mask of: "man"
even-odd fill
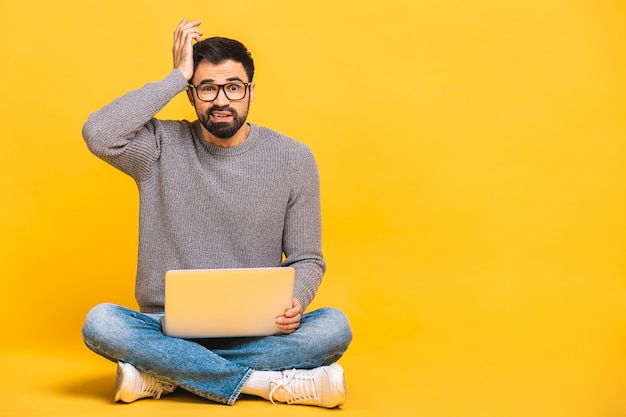
[[[118,363],[115,401],[129,402],[172,392],[177,386],[210,400],[231,405],[244,393],[276,402],[337,408],[346,400],[344,370],[336,363],[351,342],[350,326],[344,314],[331,307],[303,313],[315,295],[326,267],[321,250],[319,181],[316,163],[308,147],[276,132],[247,122],[248,109],[254,98],[254,63],[246,48],[238,41],[222,38],[201,39],[200,22],[183,20],[175,30],[173,47],[174,69],[163,79],[126,94],[89,116],[82,133],[91,152],[132,177],[138,186],[140,201],[139,250],[135,292],[140,312],[112,304],[99,304],[88,313],[83,329],[84,342],[92,351]],[[160,320],[163,311],[164,275],[168,269],[267,267],[280,265],[296,268],[293,306],[275,321],[280,335],[264,337],[221,340],[184,340],[163,335]],[[185,88],[199,119],[195,122],[157,120],[153,116]]]

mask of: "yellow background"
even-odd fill
[[[342,361],[348,378],[349,399],[342,412],[346,415],[417,415],[425,417],[626,416],[626,5],[620,0],[373,0],[330,1],[246,0],[229,2],[100,0],[37,2],[3,0],[0,6],[0,118],[0,175],[1,357],[0,414],[9,416],[60,415],[135,415],[236,414],[309,415],[322,410],[242,401],[232,408],[213,405],[188,395],[124,406],[111,404],[115,366],[85,350],[79,337],[83,317],[92,305],[105,301],[134,306],[133,278],[136,259],[137,195],[131,180],[88,153],[80,131],[88,114],[127,91],[165,76],[170,71],[173,30],[182,17],[202,19],[205,34],[238,38],[250,48],[256,61],[256,98],[249,119],[309,143],[317,157],[322,179],[324,247],[329,269],[314,306],[334,305],[349,313],[355,333],[354,343]],[[158,115],[165,118],[195,118],[182,93]]]

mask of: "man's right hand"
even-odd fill
[[[202,22],[198,20],[189,21],[185,18],[178,25],[174,33],[174,42],[172,50],[173,54],[174,68],[180,70],[188,81],[192,78],[194,69],[193,56],[193,47],[192,40],[199,41],[203,34],[197,27]]]

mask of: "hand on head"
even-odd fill
[[[185,18],[178,25],[174,33],[174,42],[172,50],[174,64],[174,68],[179,69],[188,81],[193,75],[194,66],[193,61],[193,40],[199,41],[203,34],[198,28],[202,21],[196,20],[189,21]]]

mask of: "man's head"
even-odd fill
[[[245,71],[248,78],[247,82],[252,82],[254,73],[254,63],[250,53],[242,43],[236,40],[220,37],[211,37],[198,42],[193,46],[194,66],[194,74],[199,64],[203,59],[213,64],[219,64],[225,61],[230,60],[241,63]]]
[[[235,40],[218,37],[214,37],[200,41],[194,45],[194,73],[189,83],[193,86],[188,89],[189,100],[195,108],[199,119],[209,136],[206,139],[221,146],[232,146],[246,139],[242,128],[246,121],[249,108],[254,96],[254,85],[252,81],[254,73],[254,64],[250,54],[243,44]]]

